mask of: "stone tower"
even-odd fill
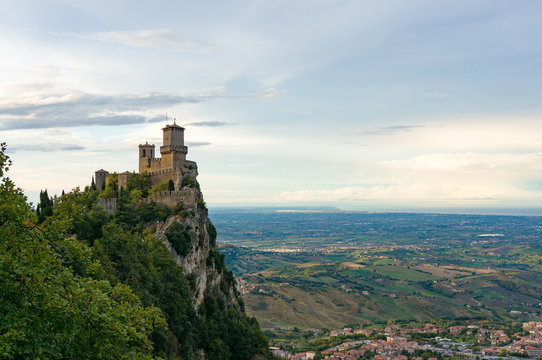
[[[103,189],[106,182],[106,179],[109,174],[109,172],[105,170],[101,169],[95,172],[95,181],[96,187],[98,190],[102,190]]]
[[[139,173],[142,173],[148,170],[151,166],[152,159],[156,158],[155,157],[155,145],[153,144],[148,144],[148,142],[145,143],[147,144],[139,145]]]
[[[183,167],[186,160],[186,156],[188,151],[186,146],[184,144],[184,128],[174,123],[173,125],[167,125],[162,129],[163,133],[163,144],[160,148],[162,167],[164,169],[177,169]]]

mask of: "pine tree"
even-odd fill
[[[53,213],[53,200],[48,195],[47,190],[43,191],[40,191],[40,202],[37,207],[38,223],[42,223],[45,219],[47,217],[52,215]]]

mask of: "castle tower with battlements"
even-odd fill
[[[161,157],[156,157],[156,145],[147,143],[139,145],[138,158],[140,174],[147,173],[149,176],[153,185],[172,180],[175,186],[175,190],[181,190],[184,176],[195,180],[197,173],[197,163],[185,159],[189,149],[184,145],[184,128],[178,125],[175,122],[171,125],[167,125],[162,129],[163,133],[163,144],[160,148],[160,153]],[[100,170],[95,173],[97,186],[100,190],[105,182],[110,173],[104,170]],[[126,172],[118,174],[118,187],[125,186],[131,173]]]
[[[154,144],[145,144],[139,145],[139,172],[142,173],[146,171],[149,173],[172,169],[178,169],[183,167],[186,161],[186,157],[188,150],[184,143],[184,128],[174,123],[173,125],[167,125],[162,129],[163,133],[163,144],[160,149],[161,158],[155,158],[156,153]]]

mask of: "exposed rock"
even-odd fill
[[[177,264],[183,268],[186,275],[194,278],[196,286],[194,293],[195,307],[199,307],[206,296],[221,298],[224,303],[233,306],[239,313],[241,310],[236,295],[235,283],[228,283],[224,276],[224,269],[216,267],[215,262],[208,260],[212,253],[216,253],[216,244],[212,244],[208,230],[210,223],[207,210],[204,205],[201,192],[196,188],[184,188],[179,192],[175,192],[172,196],[182,193],[183,201],[177,207],[181,209],[178,214],[170,216],[165,222],[158,224],[155,236],[161,239]],[[166,232],[175,223],[180,224],[190,236],[190,246],[185,256],[177,253],[168,239]]]

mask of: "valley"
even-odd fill
[[[226,265],[236,274],[247,312],[256,317],[269,336],[288,328],[328,330],[345,327],[371,327],[389,324],[411,326],[440,321],[449,326],[485,323],[496,326],[542,319],[542,249],[540,239],[542,217],[517,216],[342,212],[338,211],[298,212],[225,210],[212,212],[211,217],[218,231],[220,251],[226,254]]]

